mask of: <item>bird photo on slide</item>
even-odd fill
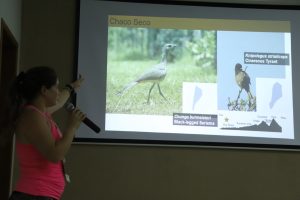
[[[253,97],[251,93],[250,88],[251,83],[250,78],[246,71],[245,72],[242,68],[242,65],[239,63],[238,62],[235,66],[235,79],[238,86],[240,87],[239,96],[243,89],[247,92],[249,100],[250,99],[254,98]]]
[[[230,110],[237,110],[241,111],[245,110],[250,111],[255,111],[256,109],[256,101],[254,96],[252,95],[250,85],[251,85],[251,81],[250,77],[246,71],[246,68],[244,71],[241,64],[240,63],[236,63],[234,71],[235,71],[235,79],[236,83],[240,89],[238,93],[238,95],[235,101],[231,102],[228,103],[228,107],[230,107]],[[240,99],[240,96],[242,91],[244,91],[247,93],[248,97],[248,99]],[[248,108],[245,107],[249,106],[248,107]]]
[[[106,74],[106,113],[121,114],[136,116],[140,115],[144,116],[149,115],[171,116],[175,113],[183,112],[187,103],[190,99],[189,94],[193,91],[185,90],[184,85],[192,83],[216,83],[217,75],[216,56],[216,32],[208,30],[192,30],[145,28],[109,27]],[[194,99],[196,103],[200,99]]]
[[[167,98],[164,95],[160,87],[160,82],[163,81],[167,74],[167,63],[168,53],[176,47],[176,44],[168,43],[163,46],[162,51],[162,57],[160,62],[149,69],[143,73],[136,79],[129,83],[124,86],[122,90],[117,93],[117,94],[121,96],[125,94],[125,92],[129,91],[131,88],[137,84],[145,82],[151,82],[152,84],[148,92],[147,104],[148,102],[149,104],[151,92],[155,85],[157,85],[159,92],[159,93],[167,102]]]

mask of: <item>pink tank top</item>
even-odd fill
[[[51,197],[56,199],[60,199],[63,192],[65,186],[65,182],[63,169],[63,165],[62,161],[55,163],[48,161],[33,145],[29,144],[24,144],[16,141],[16,151],[18,159],[19,165],[20,176],[18,181],[16,185],[16,191],[22,192],[33,195],[40,196],[44,196]],[[25,106],[38,112],[45,117],[50,124],[51,130],[52,135],[55,140],[59,140],[62,136],[62,135],[59,129],[48,113],[44,113],[40,111],[35,107],[31,105]]]

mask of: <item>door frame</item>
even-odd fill
[[[1,18],[0,23],[0,93],[3,94],[7,92],[11,82],[16,76],[18,72],[19,64],[18,66],[19,60],[19,45],[12,32],[7,24],[3,18]],[[1,164],[0,169],[0,177],[2,177],[0,180],[0,199],[8,199],[12,189],[13,168],[14,164],[14,138],[11,138],[5,146],[1,148],[0,155]],[[0,95],[0,99],[2,97],[5,95]]]

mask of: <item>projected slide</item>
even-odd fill
[[[292,88],[291,38],[289,21],[226,20],[222,19],[203,19],[113,15],[108,15],[106,102],[105,130],[138,132],[218,135],[227,136],[242,136],[272,138],[283,138],[294,139]]]

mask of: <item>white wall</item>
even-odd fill
[[[20,0],[0,0],[0,17],[4,19],[9,28],[12,32],[16,40],[18,41],[18,42],[20,46],[21,36],[21,9],[22,1]]]

